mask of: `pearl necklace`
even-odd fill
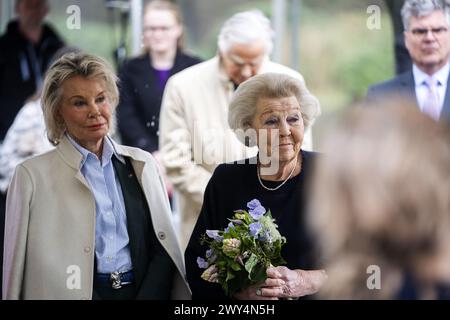
[[[295,163],[288,177],[279,185],[277,187],[271,188],[264,185],[260,176],[260,170],[258,166],[257,164],[257,174],[258,180],[261,186],[265,189],[269,191],[275,191],[282,187],[292,176],[294,172],[297,165],[297,155],[295,158]]]

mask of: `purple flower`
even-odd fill
[[[207,259],[209,263],[213,263],[217,260],[217,256],[218,255],[214,254],[214,249],[208,249],[205,254]]]
[[[261,206],[261,204],[259,200],[255,199],[253,199],[253,200],[247,203],[247,207],[251,210],[255,209],[256,208]]]
[[[197,263],[199,267],[199,268],[204,269],[208,268],[209,264],[208,266],[208,262],[206,262],[203,258],[199,257],[197,257]]]
[[[228,219],[235,225],[241,225],[243,223],[242,220],[236,219]]]
[[[220,242],[223,240],[223,237],[219,235],[219,231],[217,230],[206,230],[206,232],[207,236],[214,239],[215,241]]]
[[[262,228],[262,224],[259,222],[254,222],[256,223],[251,223],[249,226],[250,231],[250,235],[255,238],[256,238],[259,232],[260,232]]]
[[[250,210],[249,213],[252,217],[253,219],[258,220],[263,216],[266,212],[265,208],[261,206],[259,206],[255,208]]]
[[[230,228],[234,228],[234,226],[232,222],[230,222],[228,226],[225,230],[225,233],[228,233],[230,229]]]
[[[270,234],[269,230],[265,229],[263,233],[259,235],[259,239],[263,242],[266,242],[271,243],[273,240]]]

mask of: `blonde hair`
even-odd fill
[[[113,114],[111,118],[110,133],[113,134],[115,129],[115,116],[114,112],[119,100],[119,92],[116,84],[118,80],[112,68],[108,62],[101,58],[94,55],[83,53],[70,53],[64,55],[59,59],[53,63],[47,72],[44,82],[42,96],[42,106],[47,132],[47,136],[49,140],[53,145],[57,145],[66,131],[66,127],[63,120],[59,115],[59,109],[63,93],[62,86],[65,81],[75,76],[81,76],[90,79],[103,80],[105,83],[107,95],[112,107]]]
[[[259,99],[264,98],[284,98],[294,96],[299,103],[305,130],[310,126],[312,122],[320,113],[320,105],[316,97],[309,92],[303,81],[284,74],[276,73],[264,73],[253,77],[240,84],[233,96],[229,107],[228,122],[232,130],[245,130],[250,128],[250,124],[256,112],[256,106]],[[243,136],[237,134],[238,139],[244,144],[249,145],[249,141],[243,141]],[[253,145],[256,142],[252,141]]]
[[[450,189],[450,148],[448,128],[437,124],[430,118],[420,112],[415,106],[405,105],[400,101],[388,105],[354,110],[347,114],[335,130],[331,132],[326,142],[326,154],[317,164],[313,183],[309,222],[319,241],[319,248],[325,262],[324,266],[329,276],[327,284],[322,292],[323,297],[336,299],[386,299],[393,298],[401,283],[405,270],[413,272],[417,262],[421,259],[429,259],[441,249],[443,236],[450,231],[450,198],[448,194]],[[366,285],[367,268],[372,265],[379,266],[382,272],[381,283],[382,290],[369,290]]]

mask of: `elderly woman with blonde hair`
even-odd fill
[[[119,97],[114,72],[107,62],[92,54],[65,54],[51,66],[44,81],[42,104],[48,139],[57,148],[46,153],[29,159],[17,166],[7,196],[3,281],[3,299],[153,299],[190,298],[190,292],[184,277],[184,266],[182,254],[172,225],[170,207],[163,183],[155,161],[150,154],[139,149],[119,145],[109,135],[114,129],[114,113]]]
[[[323,298],[340,299],[426,299],[449,298],[450,278],[450,155],[449,130],[420,112],[416,107],[407,105],[400,101],[390,102],[372,109],[358,109],[347,114],[337,128],[333,130],[327,140],[325,149],[328,155],[319,160],[316,169],[309,219],[311,226],[315,231],[329,278],[320,293]]]
[[[314,257],[311,241],[304,226],[304,214],[303,210],[305,186],[311,166],[317,157],[315,153],[301,150],[304,132],[319,112],[318,100],[308,92],[304,82],[284,74],[267,73],[254,76],[240,85],[232,98],[229,110],[229,124],[243,143],[258,147],[259,153],[257,157],[218,166],[207,186],[201,212],[185,254],[186,259],[187,277],[193,293],[193,299],[227,299],[219,284],[207,282],[200,278],[202,271],[197,265],[197,257],[202,256],[208,248],[200,243],[200,236],[207,230],[223,230],[227,225],[235,210],[245,208],[247,203],[256,198],[264,207],[269,208],[279,227],[280,233],[288,239],[281,252],[287,262],[286,266],[271,267],[267,269],[267,280],[254,286],[244,287],[231,297],[235,299],[249,299],[274,300],[300,297],[316,293],[325,281],[326,275],[322,270],[315,270]]]

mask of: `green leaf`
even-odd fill
[[[267,269],[266,266],[259,264],[258,265],[258,266],[254,268],[252,273],[250,274],[252,282],[257,283],[265,281],[267,277],[266,270]]]
[[[229,269],[227,272],[227,276],[225,280],[225,282],[226,282],[236,277],[235,276]]]
[[[249,274],[249,278],[250,280],[250,275],[254,267],[257,265],[258,261],[258,258],[253,252],[245,264],[245,268],[246,270]]]
[[[242,270],[242,268],[240,264],[236,262],[234,262],[230,264],[230,266],[234,271],[238,271]]]

